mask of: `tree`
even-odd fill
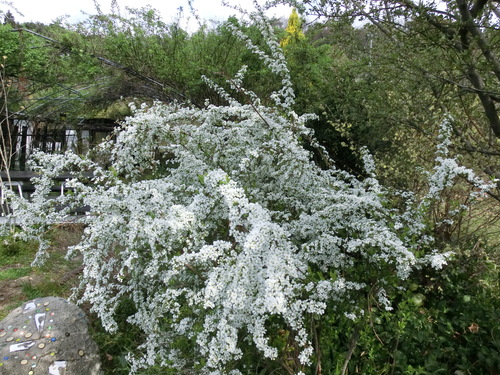
[[[493,177],[498,174],[498,151],[499,123],[498,96],[500,84],[499,76],[498,19],[495,15],[497,4],[493,1],[458,1],[434,2],[398,1],[312,1],[273,1],[296,6],[307,14],[328,19],[326,26],[330,27],[332,22],[343,23],[363,19],[366,23],[363,29],[368,30],[370,47],[365,53],[371,58],[362,68],[367,74],[356,76],[371,92],[365,90],[365,103],[370,105],[370,120],[375,128],[388,123],[397,124],[388,134],[396,135],[403,123],[418,131],[419,136],[435,135],[437,130],[434,116],[449,113],[453,115],[454,136],[459,140],[457,148],[468,154],[468,163]],[[374,103],[385,103],[381,107]],[[379,110],[390,105],[384,111]]]
[[[4,19],[4,26],[5,24],[9,24],[13,27],[16,27],[15,17],[14,16],[11,12],[10,10],[5,14]]]
[[[287,35],[279,42],[283,48],[292,43],[297,43],[305,39],[305,35],[303,33],[301,29],[301,22],[295,8],[293,8],[292,13],[289,18],[287,26],[285,30]]]

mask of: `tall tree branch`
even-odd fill
[[[491,129],[492,129],[496,137],[500,138],[500,119],[494,102],[491,98],[485,91],[485,87],[483,81],[481,77],[474,66],[470,65],[467,71],[467,75],[470,81],[474,87],[478,90],[477,94],[485,111],[485,114],[489,121]]]
[[[472,36],[476,38],[478,44],[483,54],[487,60],[493,67],[493,71],[498,80],[500,81],[500,61],[492,51],[488,41],[478,26],[474,22],[474,17],[472,13],[468,8],[465,0],[457,0],[457,5],[458,3],[460,13],[465,24],[467,30]],[[479,1],[476,3],[481,3],[484,1]],[[476,17],[477,15],[477,9],[476,12]]]
[[[476,18],[480,12],[484,9],[485,6],[488,2],[488,0],[477,0],[473,5],[471,9],[470,8],[470,13],[473,18]]]

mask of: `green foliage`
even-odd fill
[[[367,65],[364,58],[359,53],[364,50],[363,43],[358,42],[360,32],[349,25],[334,25],[326,30],[319,27],[312,27],[307,32],[307,42],[294,43],[286,46],[285,53],[290,70],[296,97],[295,110],[299,113],[318,113],[318,119],[309,123],[314,130],[318,140],[328,151],[338,164],[338,166],[361,174],[362,168],[359,156],[356,152],[360,145],[366,146],[371,150],[377,150],[376,142],[380,139],[371,129],[370,120],[365,104],[369,93],[366,78],[362,70]],[[352,130],[347,133],[338,128],[345,124],[349,125]],[[383,128],[376,131],[382,132]]]
[[[77,71],[98,74],[95,78],[89,76],[81,78],[82,82],[97,78],[102,82],[87,100],[90,106],[103,110],[124,98],[129,101],[148,102],[154,100],[191,102],[198,106],[203,106],[204,101],[209,98],[213,104],[223,104],[224,100],[207,87],[201,78],[204,74],[216,82],[222,83],[237,72],[243,63],[250,66],[248,80],[252,89],[262,92],[269,87],[269,74],[264,74],[262,64],[247,51],[225,22],[210,29],[206,25],[190,35],[179,26],[180,21],[170,24],[163,23],[157,11],[146,7],[139,9],[128,8],[125,16],[99,13],[76,25],[72,31],[65,31],[57,37],[69,51],[76,51],[80,59],[87,59],[88,67],[80,66]],[[91,64],[93,58],[94,63],[98,58],[104,65],[97,69]],[[246,29],[253,35],[259,35],[253,25]],[[227,23],[239,23],[235,18],[230,18]],[[71,61],[77,58],[71,53]]]
[[[360,331],[352,357],[348,364],[349,373],[377,374],[494,374],[500,372],[498,325],[500,302],[499,296],[498,271],[490,256],[498,256],[498,249],[477,242],[461,248],[454,248],[457,254],[444,270],[437,272],[418,272],[408,281],[407,290],[402,293],[393,288],[390,296],[396,300],[394,311],[386,311],[367,296],[366,314],[359,320],[351,321],[334,313],[328,314],[328,318],[320,322],[321,332],[322,364],[324,373],[333,373],[344,364],[347,349],[352,342],[353,332]]]
[[[17,111],[26,116],[39,116],[45,119],[58,118],[61,112],[69,116],[77,117],[84,111],[82,105],[90,87],[96,85],[89,83],[98,79],[99,63],[93,57],[71,48],[65,42],[76,34],[56,24],[48,25],[30,25],[36,27],[36,32],[21,27],[14,29],[9,25],[0,25],[0,32],[2,39],[0,46],[0,53],[6,56],[5,67],[5,74],[11,83],[8,106],[11,112]]]

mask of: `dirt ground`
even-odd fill
[[[23,292],[23,284],[39,285],[42,281],[43,277],[35,274],[36,275],[25,276],[15,280],[6,280],[0,281],[0,316],[6,315],[4,310],[10,310],[16,307],[21,304],[26,300],[26,296]]]

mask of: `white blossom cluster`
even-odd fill
[[[268,108],[240,105],[200,109],[158,104],[138,109],[134,117],[129,118],[114,142],[105,143],[100,151],[109,156],[110,165],[106,170],[88,159],[68,153],[61,156],[38,155],[39,189],[30,203],[24,202],[24,213],[18,211],[31,231],[65,218],[69,211],[50,209],[57,205],[89,205],[92,211],[84,219],[87,225],[82,241],[70,251],[79,251],[85,258],[80,300],[89,302],[110,332],[117,328],[113,313],[122,298],[132,299],[138,312],[128,319],[145,333],[141,357],[133,358],[134,369],[158,363],[179,368],[194,365],[174,347],[179,337],[189,337],[195,345],[194,355],[205,360],[200,372],[226,373],[227,365],[242,357],[241,340],[250,343],[267,358],[277,359],[279,349],[271,345],[267,326],[271,318],[279,317],[293,330],[302,352],[299,360],[308,365],[313,349],[304,321],[308,314],[322,315],[328,307],[352,297],[353,293],[368,286],[369,280],[363,280],[363,267],[379,270],[380,283],[384,272],[394,272],[401,278],[406,278],[416,261],[404,242],[390,226],[392,213],[385,208],[380,187],[373,182],[360,181],[335,170],[322,170],[314,164],[299,140],[301,133],[308,133],[301,116],[291,120]],[[75,173],[72,195],[44,201],[51,178],[62,171]],[[84,177],[83,170],[95,171],[90,183],[83,183]],[[381,290],[382,303],[389,304]]]
[[[355,320],[364,293],[379,285],[376,295],[383,306],[390,310],[390,301],[383,287],[390,278],[406,279],[418,262],[411,250],[415,233],[401,235],[400,226],[407,222],[404,215],[387,208],[384,191],[376,181],[372,159],[364,152],[369,178],[361,180],[334,168],[324,170],[312,162],[311,154],[303,146],[301,139],[312,135],[304,123],[310,117],[281,112],[294,102],[284,58],[273,54],[270,62],[283,79],[283,89],[278,95],[278,109],[259,106],[257,100],[246,106],[231,100],[227,106],[208,105],[204,110],[187,106],[157,104],[136,109],[135,115],[127,119],[115,140],[104,143],[95,153],[109,164],[104,166],[86,156],[36,154],[32,167],[42,176],[35,181],[37,188],[31,202],[19,200],[16,212],[28,235],[41,236],[50,224],[66,220],[72,209],[86,204],[91,212],[83,218],[86,228],[80,243],[69,250],[83,254],[84,269],[78,294],[81,301],[89,302],[108,331],[116,331],[115,311],[122,299],[132,300],[136,311],[128,320],[142,330],[145,339],[139,349],[142,355],[130,356],[133,371],[156,364],[206,374],[240,374],[235,364],[243,355],[243,346],[253,346],[266,358],[277,359],[280,349],[271,344],[272,322],[279,321],[294,334],[296,344],[302,349],[298,359],[304,365],[310,364],[313,348],[306,323],[307,316],[319,316],[338,307],[345,316]],[[63,172],[75,176],[67,183],[73,193],[48,200],[53,178]],[[189,354],[179,343],[189,341]],[[43,258],[46,250],[42,247],[39,257]]]
[[[285,110],[290,111],[295,101],[295,95],[290,75],[284,55],[283,51],[280,47],[279,43],[275,37],[273,29],[270,23],[265,21],[264,11],[256,1],[253,2],[257,12],[249,14],[255,24],[259,29],[270,52],[268,54],[258,46],[240,29],[231,23],[227,23],[227,27],[232,30],[233,34],[245,43],[246,47],[262,60],[271,71],[281,79],[281,86],[280,90],[272,93],[271,98],[277,107]],[[252,100],[257,99],[252,95]]]
[[[463,166],[459,165],[456,159],[448,157],[449,153],[449,147],[451,144],[451,134],[452,130],[450,121],[453,119],[447,119],[441,123],[439,138],[440,142],[437,147],[436,158],[436,165],[434,168],[434,172],[429,179],[430,185],[428,195],[423,199],[423,204],[427,204],[434,199],[447,187],[452,186],[457,176],[462,176],[477,189],[471,194],[475,197],[484,195],[495,188],[495,181],[491,182],[486,182],[475,174],[472,170]]]
[[[459,177],[468,182],[473,188],[469,195],[469,202],[477,198],[486,196],[487,193],[495,190],[496,186],[496,180],[488,182],[477,176],[473,170],[460,165],[456,159],[449,156],[449,148],[451,144],[451,136],[452,130],[451,123],[452,119],[450,118],[442,122],[440,126],[440,132],[438,138],[440,142],[437,147],[435,163],[432,173],[428,173],[429,188],[427,193],[420,202],[419,212],[425,212],[434,202],[438,202],[443,192],[454,185]],[[453,219],[460,216],[463,212],[468,210],[468,206],[462,204],[451,209],[446,213],[446,217],[437,225],[444,224],[453,225]]]

